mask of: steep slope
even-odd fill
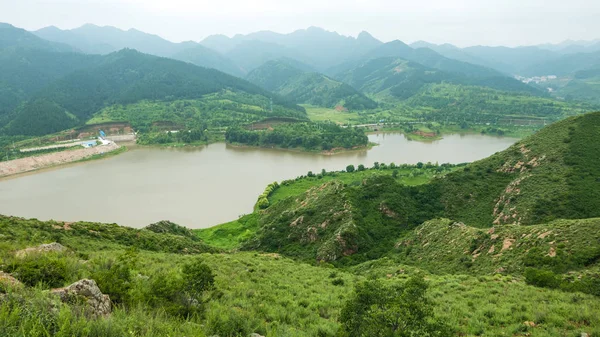
[[[185,99],[200,98],[204,95],[219,92],[226,89],[256,95],[271,97],[270,93],[245,81],[212,69],[207,69],[178,61],[147,55],[131,50],[124,50],[105,56],[97,66],[81,70],[71,74],[47,87],[19,109],[14,120],[6,127],[6,131],[11,134],[37,135],[55,132],[84,123],[96,112],[108,105],[136,103],[142,100],[171,101],[177,99]],[[304,115],[303,109],[292,104],[287,103],[275,96],[274,103],[288,106],[290,114]]]
[[[504,151],[470,165],[460,172],[450,174],[444,178],[433,183],[440,188],[441,199],[445,206],[445,216],[476,226],[487,227],[492,225],[511,224],[538,224],[562,218],[569,219],[600,217],[600,193],[598,176],[600,176],[600,144],[597,139],[600,135],[600,113],[596,112],[574,117],[552,124]]]
[[[50,83],[73,71],[92,65],[99,58],[74,53],[72,48],[63,44],[46,41],[26,31],[7,24],[0,24],[0,128],[6,124],[13,116],[14,109],[22,102],[30,98],[34,93]]]
[[[268,61],[267,63],[258,68],[253,70],[247,77],[249,81],[258,85],[268,90],[275,92],[292,101],[298,103],[303,103],[326,107],[331,107],[340,106],[352,110],[375,108],[377,104],[347,84],[339,82],[319,73],[313,72],[306,72],[295,67],[298,62],[291,62],[287,59]]]

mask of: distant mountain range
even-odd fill
[[[217,69],[236,76],[243,76],[268,61],[279,59],[283,57],[292,58],[307,64],[317,70],[331,75],[342,65],[379,56],[400,56],[409,60],[429,64],[424,65],[443,70],[444,64],[433,65],[440,62],[440,56],[448,58],[441,63],[461,62],[490,68],[508,75],[538,76],[564,74],[569,69],[543,67],[546,62],[553,64],[569,63],[561,60],[572,58],[577,59],[583,58],[580,54],[600,52],[600,40],[588,41],[567,41],[557,44],[548,44],[512,48],[480,46],[461,48],[448,44],[439,45],[421,41],[408,45],[398,40],[384,43],[363,30],[356,38],[345,36],[316,27],[298,30],[288,34],[282,34],[269,31],[262,31],[245,35],[240,34],[230,38],[223,35],[212,35],[199,42],[191,42],[173,43],[158,36],[131,29],[127,31],[108,26],[103,27],[87,24],[76,29],[64,30],[51,26],[32,32],[37,36],[48,41],[56,42],[52,47],[61,50],[79,51],[90,54],[106,54],[126,48],[135,49],[144,53],[177,59],[198,65]],[[553,69],[556,74],[544,73]]]
[[[449,44],[437,45],[421,41],[409,45],[399,40],[383,43],[364,31],[356,37],[349,37],[315,27],[284,34],[267,31],[231,37],[216,34],[198,42],[174,43],[158,36],[131,29],[126,31],[113,27],[101,27],[90,24],[71,30],[48,27],[32,32],[0,23],[0,131],[11,134],[43,134],[82,124],[103,108],[112,104],[134,103],[143,100],[173,101],[179,99],[197,99],[205,94],[231,90],[262,97],[251,100],[263,111],[267,103],[256,103],[273,98],[282,109],[280,116],[291,116],[300,108],[294,104],[309,104],[329,108],[339,107],[356,111],[374,109],[383,101],[394,104],[410,100],[415,108],[426,101],[427,113],[445,114],[452,110],[456,118],[467,109],[459,109],[460,104],[468,104],[470,114],[486,110],[491,115],[524,114],[543,116],[552,101],[550,96],[600,104],[600,51],[595,51],[599,42],[566,42],[562,44],[512,48],[483,46],[460,48]],[[477,100],[456,99],[466,92],[477,93]],[[569,108],[548,108],[552,116],[559,116]],[[537,80],[516,80],[514,74],[544,78]],[[534,104],[527,103],[527,96],[543,97]],[[500,98],[516,94],[518,104]],[[441,91],[448,91],[447,97],[433,97]],[[504,104],[491,104],[491,99],[498,100]]]

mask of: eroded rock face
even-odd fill
[[[62,245],[58,243],[54,242],[55,243],[43,244],[39,246],[27,248],[16,252],[15,256],[19,258],[23,258],[30,254],[40,253],[55,252],[62,252],[67,250],[67,248]]]
[[[70,304],[83,304],[87,315],[93,317],[105,317],[111,314],[111,302],[109,296],[102,293],[94,280],[84,279],[74,283],[67,287],[50,290],[52,293],[58,295],[62,302]]]

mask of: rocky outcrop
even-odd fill
[[[43,244],[39,246],[27,248],[16,252],[15,256],[19,258],[23,258],[31,254],[39,253],[58,252],[63,252],[67,250],[67,248],[62,245],[58,243],[54,242],[55,243]]]
[[[69,304],[82,304],[85,312],[87,316],[95,318],[108,316],[111,312],[111,302],[109,296],[102,293],[94,280],[84,279],[74,283],[67,287],[55,289],[51,290],[52,294],[58,295],[62,302]]]
[[[9,274],[2,271],[0,271],[0,292],[8,288],[13,289],[18,289],[23,288],[23,284],[18,280]]]

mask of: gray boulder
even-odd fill
[[[62,302],[69,304],[82,304],[87,315],[94,318],[110,316],[111,310],[111,302],[109,296],[102,293],[94,280],[84,279],[74,283],[67,287],[50,290],[53,294],[58,295]]]

